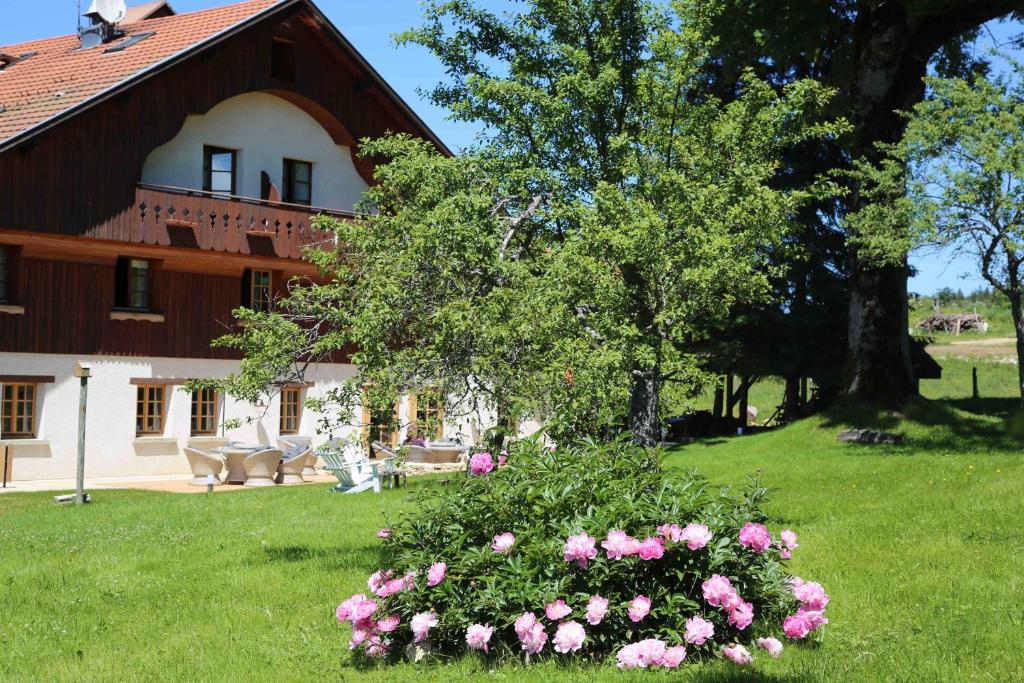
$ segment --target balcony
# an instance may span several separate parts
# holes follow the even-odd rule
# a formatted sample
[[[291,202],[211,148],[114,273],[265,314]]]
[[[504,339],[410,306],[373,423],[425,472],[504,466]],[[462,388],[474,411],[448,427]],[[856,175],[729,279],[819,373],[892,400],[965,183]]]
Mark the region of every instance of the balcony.
[[[132,242],[156,245],[198,248],[210,251],[294,259],[300,259],[304,249],[311,247],[330,249],[335,246],[335,234],[314,230],[309,223],[313,215],[324,214],[339,218],[353,218],[355,213],[220,194],[181,188],[140,183],[136,187],[134,204],[129,212],[121,215],[110,228]]]

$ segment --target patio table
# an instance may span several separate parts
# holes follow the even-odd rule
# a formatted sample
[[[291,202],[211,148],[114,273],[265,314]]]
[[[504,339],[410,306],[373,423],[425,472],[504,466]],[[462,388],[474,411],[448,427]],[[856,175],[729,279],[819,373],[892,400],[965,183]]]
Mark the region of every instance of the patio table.
[[[244,461],[247,456],[255,452],[269,447],[270,446],[256,445],[251,446],[239,445],[234,446],[226,446],[213,449],[213,452],[220,454],[224,457],[227,470],[225,477],[225,482],[232,484],[244,484],[246,479],[244,467]]]

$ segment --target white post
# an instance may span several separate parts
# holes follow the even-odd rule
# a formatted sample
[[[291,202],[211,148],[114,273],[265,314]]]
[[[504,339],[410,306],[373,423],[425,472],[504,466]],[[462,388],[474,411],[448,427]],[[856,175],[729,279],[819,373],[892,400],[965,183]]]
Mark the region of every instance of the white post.
[[[77,362],[74,373],[80,380],[79,418],[77,463],[76,474],[76,487],[75,502],[80,505],[85,502],[84,485],[85,445],[88,380],[91,374],[91,367],[88,363]]]

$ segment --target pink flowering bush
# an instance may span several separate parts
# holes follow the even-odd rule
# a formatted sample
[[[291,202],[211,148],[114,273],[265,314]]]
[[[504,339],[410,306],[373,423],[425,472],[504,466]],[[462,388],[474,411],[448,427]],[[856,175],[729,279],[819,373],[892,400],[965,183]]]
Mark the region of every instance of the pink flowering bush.
[[[471,653],[484,657],[533,661],[538,658],[581,659],[613,663],[621,668],[676,668],[698,658],[727,658],[740,665],[782,654],[784,644],[808,638],[826,624],[827,593],[819,584],[789,576],[782,562],[798,548],[794,532],[770,524],[761,507],[765,491],[753,482],[739,492],[714,491],[695,473],[661,469],[656,452],[623,441],[547,449],[532,441],[515,442],[505,467],[487,469],[481,457],[479,472],[422,489],[411,512],[390,522],[377,569],[367,581],[368,590],[344,601],[337,609],[338,620],[351,625],[350,647],[361,657],[399,659],[410,644],[444,656]]]

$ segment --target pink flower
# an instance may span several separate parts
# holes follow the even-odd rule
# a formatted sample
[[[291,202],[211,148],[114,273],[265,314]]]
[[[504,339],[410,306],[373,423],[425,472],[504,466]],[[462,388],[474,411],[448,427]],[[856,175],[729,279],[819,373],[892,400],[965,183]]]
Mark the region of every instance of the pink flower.
[[[659,559],[663,557],[665,550],[663,539],[656,537],[647,537],[639,545],[638,553],[641,558],[646,561],[648,560]]]
[[[500,554],[506,554],[510,553],[515,543],[515,537],[512,533],[507,532],[497,535],[493,539],[493,543],[491,547],[494,552]]]
[[[638,553],[640,544],[637,540],[620,530],[614,530],[609,532],[606,540],[600,544],[606,550],[608,559],[618,559],[630,555]]]
[[[585,631],[583,626],[574,620],[560,623],[553,639],[553,643],[555,651],[561,653],[565,653],[577,651],[581,648],[585,639]]]
[[[828,623],[828,619],[824,617],[824,611],[820,610],[814,610],[810,609],[805,606],[801,606],[798,610],[797,614],[801,614],[808,624],[811,632],[815,631],[820,627]]]
[[[727,613],[731,613],[742,605],[743,601],[734,588],[730,588],[730,592],[722,598],[721,605],[722,609]]]
[[[656,639],[649,639],[624,646],[617,655],[618,667],[623,669],[644,668],[662,665],[667,651],[665,643]]]
[[[804,607],[811,610],[823,610],[829,602],[829,597],[821,584],[814,582],[804,582],[801,580],[800,584],[792,586],[792,591],[797,600],[801,602]]]
[[[370,618],[376,612],[377,604],[374,600],[366,599],[362,599],[353,607],[351,614],[351,619],[354,623],[364,621]],[[361,595],[356,597],[365,597]]]
[[[686,628],[684,638],[685,642],[695,645],[701,645],[714,636],[714,625],[710,622],[698,616],[688,618],[685,624]]]
[[[752,602],[741,602],[738,606],[729,612],[728,618],[728,622],[739,630],[743,630],[752,623],[754,614]]]
[[[703,596],[709,605],[715,606],[721,604],[723,600],[735,594],[734,590],[729,579],[720,575],[715,574],[709,579],[702,583]]]
[[[445,578],[447,568],[447,564],[444,562],[437,562],[432,564],[428,571],[428,579],[427,584],[430,588],[441,583]]]
[[[642,662],[638,643],[623,646],[617,654],[617,666],[621,669],[630,669],[646,667],[646,664]]]
[[[356,594],[340,604],[336,610],[336,616],[339,622],[343,622],[356,618],[354,615],[358,612],[361,615],[357,618],[364,618],[367,616],[372,615],[376,608],[376,603],[371,600],[367,600],[365,594]],[[368,601],[372,606],[367,615],[366,609],[361,606]]]
[[[739,644],[733,644],[735,645],[723,647],[723,652],[724,656],[739,665],[743,665],[750,664],[753,660],[753,659],[746,647]]]
[[[758,638],[756,644],[767,651],[772,658],[778,658],[783,649],[783,644],[776,638],[771,637],[769,638]]]
[[[521,647],[527,655],[536,654],[542,651],[547,641],[548,637],[543,624],[536,622],[526,631],[520,637]]]
[[[507,461],[507,455],[504,454],[500,454],[497,458],[498,467],[503,467],[506,465]]]
[[[374,658],[381,657],[387,654],[390,650],[390,642],[383,640],[377,635],[374,635],[369,638],[363,652],[368,656]]]
[[[372,635],[370,629],[353,628],[352,635],[349,645],[350,649],[354,649],[362,644]]]
[[[678,524],[673,523],[671,524],[663,524],[657,527],[657,532],[668,541],[675,543],[679,542],[684,539],[682,535],[683,531],[682,528],[678,526]]]
[[[771,544],[772,540],[767,528],[764,525],[747,522],[740,531],[738,536],[740,544],[744,546],[749,547],[757,554],[763,553]]]
[[[565,561],[569,562],[574,561],[582,568],[586,568],[589,560],[596,558],[597,554],[596,545],[596,540],[585,533],[568,537],[563,549],[563,554]]]
[[[790,550],[794,550],[799,547],[797,541],[797,535],[791,529],[787,529],[780,532],[780,541],[783,546]]]
[[[567,605],[563,599],[559,599],[554,602],[550,603],[545,606],[545,612],[548,619],[553,620],[559,620],[567,616],[572,612],[571,608]]]
[[[525,633],[529,632],[533,625],[537,624],[538,620],[534,613],[530,612],[524,612],[514,623],[514,629],[518,637],[522,639]]]
[[[371,575],[368,580],[368,586],[371,591],[375,593],[386,581],[391,579],[394,575],[391,570],[384,570],[382,571],[378,571]]]
[[[411,620],[411,629],[414,635],[414,642],[421,642],[427,638],[428,632],[431,628],[437,626],[438,622],[436,614],[432,611],[428,611],[414,615]]]
[[[480,452],[473,455],[470,459],[470,470],[473,475],[478,476],[486,475],[494,469],[494,462],[492,456],[489,452]]]
[[[486,653],[489,649],[489,641],[494,629],[489,625],[473,624],[467,629],[466,640],[469,647],[475,649],[481,649]]]
[[[590,596],[587,604],[586,617],[587,622],[591,625],[599,625],[607,613],[608,605],[608,600],[598,595]]]
[[[649,613],[651,608],[651,601],[647,596],[639,595],[630,602],[627,610],[630,620],[635,623],[640,621],[646,617]]]
[[[712,539],[713,535],[706,525],[691,523],[684,527],[681,534],[681,540],[687,541],[687,547],[691,550],[697,550],[706,546],[708,542]]]
[[[390,538],[391,534],[390,528],[382,528],[376,533],[377,537],[385,539]]]
[[[685,646],[678,646],[668,647],[665,651],[661,663],[665,668],[677,668],[681,662],[685,659],[687,653]]]
[[[392,632],[397,628],[400,622],[400,618],[398,614],[393,614],[380,619],[377,623],[377,627],[379,631],[386,633]]]
[[[811,618],[805,613],[799,612],[796,614],[786,617],[783,623],[783,631],[787,638],[794,639],[803,639],[813,631]]]
[[[788,549],[784,547],[780,547],[779,552],[780,558],[788,560],[792,558],[792,552]]]

